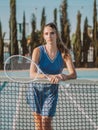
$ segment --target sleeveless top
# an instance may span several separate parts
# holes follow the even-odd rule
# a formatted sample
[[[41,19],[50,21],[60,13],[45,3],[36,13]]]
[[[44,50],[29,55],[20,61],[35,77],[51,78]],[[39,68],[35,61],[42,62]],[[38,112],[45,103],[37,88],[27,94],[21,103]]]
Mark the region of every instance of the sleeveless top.
[[[57,51],[57,53],[54,59],[53,60],[51,59],[50,58],[47,53],[45,49],[44,45],[40,45],[42,46],[39,46],[40,52],[40,56],[38,65],[41,70],[46,74],[60,74],[62,71],[64,67],[64,62],[60,51]]]

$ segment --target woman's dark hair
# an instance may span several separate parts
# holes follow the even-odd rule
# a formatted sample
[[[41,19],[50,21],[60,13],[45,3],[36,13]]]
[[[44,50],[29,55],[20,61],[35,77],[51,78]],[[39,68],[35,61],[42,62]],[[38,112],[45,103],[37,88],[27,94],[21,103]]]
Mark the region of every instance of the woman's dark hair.
[[[60,38],[59,32],[56,25],[52,22],[47,24],[44,26],[44,28],[48,26],[51,27],[51,28],[56,30],[57,38],[57,46],[59,51],[63,54],[64,54],[64,58],[65,57],[69,55],[69,51],[65,45],[62,41],[61,36]]]

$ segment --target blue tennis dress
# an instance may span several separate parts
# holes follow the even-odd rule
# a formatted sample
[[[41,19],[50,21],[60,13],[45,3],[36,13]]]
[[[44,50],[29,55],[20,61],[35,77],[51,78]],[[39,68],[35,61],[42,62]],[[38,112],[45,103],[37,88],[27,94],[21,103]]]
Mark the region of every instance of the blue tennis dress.
[[[57,102],[58,96],[58,85],[56,84],[43,84],[35,83],[31,83],[27,91],[26,95],[27,99],[27,103],[28,103],[32,111],[37,113],[43,116],[47,116],[52,117],[55,115]],[[38,65],[41,70],[46,74],[60,74],[62,72],[64,65],[64,63],[60,52],[58,51],[54,59],[52,61],[50,58],[47,53],[45,49],[45,46],[43,45],[41,46],[39,46],[40,52],[40,57]]]

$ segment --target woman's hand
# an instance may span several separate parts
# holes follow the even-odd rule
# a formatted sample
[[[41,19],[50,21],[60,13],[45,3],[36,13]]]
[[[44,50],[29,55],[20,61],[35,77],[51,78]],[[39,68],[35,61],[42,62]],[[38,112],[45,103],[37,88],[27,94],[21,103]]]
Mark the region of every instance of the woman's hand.
[[[65,80],[67,79],[67,76],[64,74],[59,74],[55,75],[49,75],[50,82],[55,84],[58,83],[60,82],[58,81]]]
[[[67,75],[65,74],[60,74],[56,75],[58,76],[60,80],[65,81],[63,80],[67,80]]]
[[[57,84],[60,80],[60,78],[56,75],[49,75],[49,81],[54,84]]]

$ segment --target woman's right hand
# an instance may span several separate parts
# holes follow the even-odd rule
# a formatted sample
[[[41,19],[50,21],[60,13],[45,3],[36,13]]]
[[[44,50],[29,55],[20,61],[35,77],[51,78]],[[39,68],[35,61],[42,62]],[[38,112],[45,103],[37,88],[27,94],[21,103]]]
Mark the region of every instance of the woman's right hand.
[[[49,81],[54,84],[60,83],[58,82],[62,80],[62,77],[59,73],[58,75],[49,75]]]

